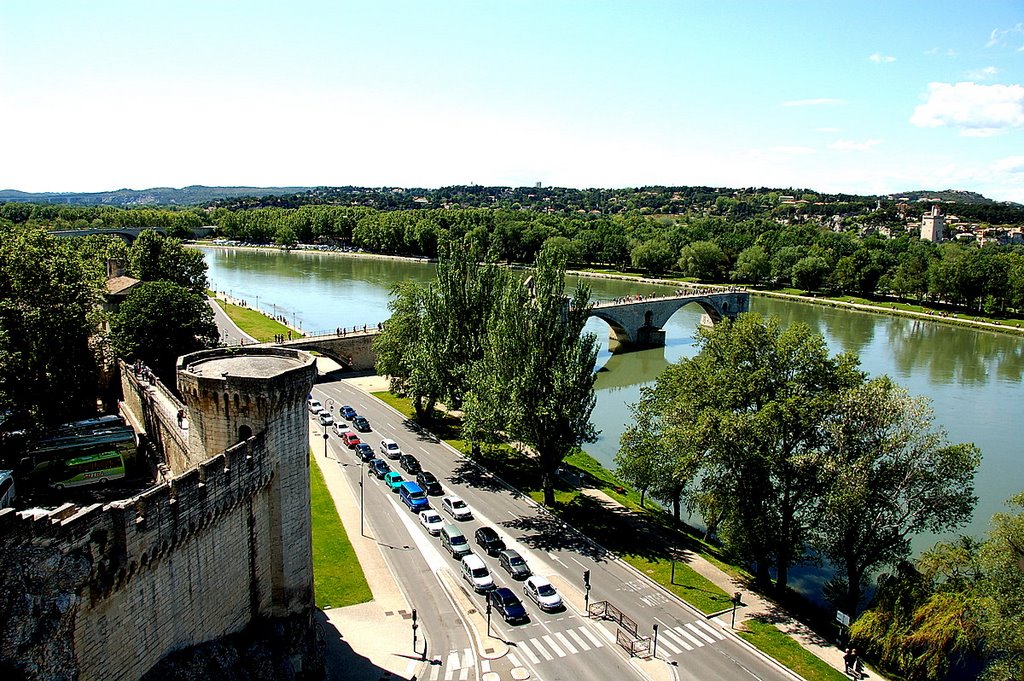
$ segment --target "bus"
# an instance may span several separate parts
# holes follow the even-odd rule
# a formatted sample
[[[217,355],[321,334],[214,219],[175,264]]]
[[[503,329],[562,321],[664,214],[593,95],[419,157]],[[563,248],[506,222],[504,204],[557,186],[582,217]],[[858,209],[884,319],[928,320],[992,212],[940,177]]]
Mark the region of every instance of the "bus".
[[[104,484],[112,480],[120,479],[125,477],[125,465],[123,456],[115,449],[92,454],[88,454],[65,460],[51,475],[50,486],[60,491],[67,487],[72,487],[98,483]]]
[[[15,483],[12,470],[0,470],[0,509],[13,505],[16,494],[15,487]]]
[[[30,448],[22,462],[22,466],[26,473],[25,477],[36,482],[53,482],[63,475],[61,469],[69,460],[113,451],[121,455],[123,460],[134,463],[137,449],[137,438],[132,428],[128,426],[115,426],[74,434],[58,435],[36,443],[34,447]]]

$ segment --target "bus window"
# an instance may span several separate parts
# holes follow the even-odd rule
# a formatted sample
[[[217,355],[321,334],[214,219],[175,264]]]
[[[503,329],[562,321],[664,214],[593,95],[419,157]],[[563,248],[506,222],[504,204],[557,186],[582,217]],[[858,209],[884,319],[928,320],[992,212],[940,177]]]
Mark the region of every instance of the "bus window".
[[[0,473],[0,508],[4,508],[12,505],[16,495],[13,475],[13,471],[9,470],[2,470]]]
[[[107,451],[100,453],[77,457],[65,461],[54,474],[51,486],[58,490],[70,487],[107,482],[125,477],[125,470],[123,457],[116,451]]]

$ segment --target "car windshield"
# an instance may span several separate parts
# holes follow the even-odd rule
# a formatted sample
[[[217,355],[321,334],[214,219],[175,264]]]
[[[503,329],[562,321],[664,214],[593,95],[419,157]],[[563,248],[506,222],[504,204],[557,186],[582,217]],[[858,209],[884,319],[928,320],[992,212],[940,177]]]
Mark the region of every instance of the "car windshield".
[[[451,504],[453,508],[457,509],[466,508],[466,505],[464,501],[460,500],[454,500]]]
[[[542,584],[537,587],[537,593],[541,596],[551,596],[556,595],[555,589],[549,584]]]
[[[429,523],[435,523],[441,520],[440,516],[435,513],[425,515],[425,521]]]
[[[489,571],[484,567],[480,567],[482,568],[477,568],[472,570],[472,576],[476,578],[482,578],[487,576]]]
[[[450,538],[450,544],[455,545],[459,545],[466,544],[467,542],[464,536],[457,535]]]
[[[516,603],[518,599],[511,593],[506,594],[500,594],[499,597],[504,605],[511,605]]]
[[[387,445],[386,446],[388,450],[398,450],[399,448],[397,444],[392,443]]]

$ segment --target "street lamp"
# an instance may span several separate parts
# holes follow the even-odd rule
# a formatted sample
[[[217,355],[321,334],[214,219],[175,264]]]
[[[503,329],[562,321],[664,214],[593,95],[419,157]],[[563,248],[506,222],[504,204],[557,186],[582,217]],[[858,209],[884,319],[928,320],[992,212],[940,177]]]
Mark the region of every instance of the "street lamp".
[[[492,637],[491,630],[491,616],[492,608],[489,595],[486,601],[486,607],[487,629],[487,633],[488,637]]]
[[[324,450],[325,458],[328,458],[328,440],[329,436],[327,431],[327,427],[328,426],[324,425],[323,440],[324,438]]]
[[[656,622],[653,626],[653,642],[652,657],[656,657],[658,634],[659,625]]]
[[[590,570],[588,569],[583,571],[583,577],[585,589],[585,609],[589,615],[589,594],[591,589],[590,578]]]
[[[414,654],[417,650],[417,634],[416,634],[418,626],[417,621],[417,612],[414,607],[412,610],[412,636],[413,638],[412,643],[412,647]]]
[[[361,453],[360,455],[359,489],[360,493],[360,530],[361,536],[365,536],[364,530],[363,493],[364,480],[363,469],[363,458]]]

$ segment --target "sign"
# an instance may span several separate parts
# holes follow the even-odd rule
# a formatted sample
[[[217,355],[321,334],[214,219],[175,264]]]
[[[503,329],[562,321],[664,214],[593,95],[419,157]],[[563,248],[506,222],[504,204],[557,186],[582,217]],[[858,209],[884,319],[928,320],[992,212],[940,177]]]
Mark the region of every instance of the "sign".
[[[836,611],[836,620],[841,624],[848,627],[850,626],[850,616],[840,611]]]

